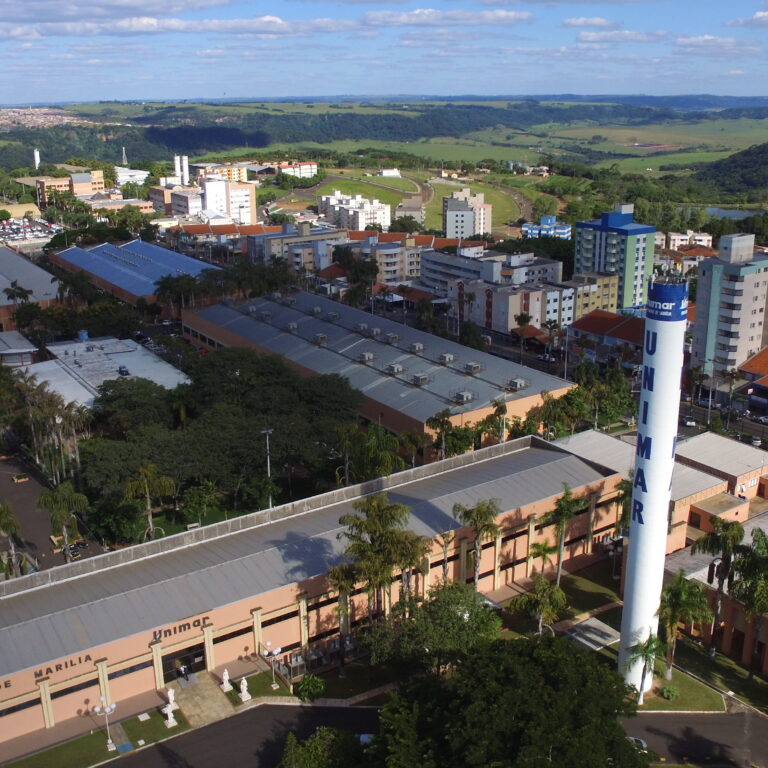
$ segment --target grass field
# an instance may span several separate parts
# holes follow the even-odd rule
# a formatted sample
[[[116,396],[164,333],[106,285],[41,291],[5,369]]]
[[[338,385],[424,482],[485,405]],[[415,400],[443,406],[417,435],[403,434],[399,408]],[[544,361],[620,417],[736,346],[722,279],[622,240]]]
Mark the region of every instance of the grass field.
[[[659,166],[672,164],[684,166],[692,166],[696,164],[711,162],[727,157],[733,153],[732,149],[718,152],[712,151],[698,151],[641,157],[633,157],[622,159],[605,161],[597,165],[601,167],[609,167],[614,164],[623,172],[647,172],[652,176],[663,175],[664,172],[659,170]]]
[[[357,180],[361,181],[372,186],[380,185],[384,187],[388,187],[406,192],[415,194],[419,192],[419,188],[416,183],[407,178],[378,177],[375,170],[365,169],[344,169],[338,171],[328,170],[331,175],[343,174],[345,178]]]
[[[451,195],[454,191],[458,191],[462,186],[453,184],[443,184],[435,183],[431,185],[434,191],[434,195],[431,201],[426,205],[424,229],[442,229],[442,197]]]
[[[407,196],[404,192],[400,193],[382,188],[366,182],[352,179],[348,180],[344,179],[334,179],[329,182],[322,185],[315,190],[316,196],[333,194],[333,192],[337,190],[344,194],[351,195],[355,195],[359,194],[368,199],[378,199],[380,202],[391,205],[393,210],[402,199]]]

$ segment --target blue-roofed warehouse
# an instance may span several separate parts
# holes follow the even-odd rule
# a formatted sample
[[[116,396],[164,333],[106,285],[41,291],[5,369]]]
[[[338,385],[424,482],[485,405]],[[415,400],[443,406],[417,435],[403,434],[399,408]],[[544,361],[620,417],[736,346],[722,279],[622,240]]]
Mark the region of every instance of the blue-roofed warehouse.
[[[176,277],[186,275],[196,276],[206,269],[219,269],[212,265],[141,240],[135,240],[120,246],[104,243],[88,250],[74,246],[50,257],[51,262],[69,272],[85,272],[96,286],[119,299],[134,305],[139,298],[154,302],[157,281],[168,275]]]

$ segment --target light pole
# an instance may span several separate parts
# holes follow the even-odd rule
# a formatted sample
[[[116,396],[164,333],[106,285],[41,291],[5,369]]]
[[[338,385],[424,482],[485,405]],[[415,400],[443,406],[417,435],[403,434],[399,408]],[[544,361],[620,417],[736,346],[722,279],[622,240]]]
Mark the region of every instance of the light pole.
[[[265,645],[267,650],[264,655],[269,660],[272,671],[272,680],[271,687],[274,691],[280,687],[275,678],[275,670],[274,659],[280,654],[282,649],[279,647],[271,650],[271,641],[267,641]]]
[[[269,490],[268,503],[269,508],[272,508],[273,504],[272,496],[271,481],[270,447],[269,437],[274,432],[273,428],[261,428],[261,434],[266,436],[266,441],[267,474]]]
[[[115,711],[116,707],[116,703],[107,704],[105,696],[99,696],[100,704],[93,707],[93,714],[98,716],[103,715],[105,718],[105,723],[107,734],[107,751],[115,751],[116,748],[111,738],[109,726],[109,715]]]

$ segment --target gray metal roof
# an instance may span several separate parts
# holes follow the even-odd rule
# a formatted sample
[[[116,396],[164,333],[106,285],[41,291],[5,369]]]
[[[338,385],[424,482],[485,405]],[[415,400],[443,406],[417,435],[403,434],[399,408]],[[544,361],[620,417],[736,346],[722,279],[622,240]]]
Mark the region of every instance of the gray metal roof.
[[[237,307],[220,304],[197,311],[197,315],[255,344],[320,374],[340,374],[367,396],[422,422],[448,407],[454,415],[490,406],[501,397],[509,402],[572,386],[565,380],[459,344],[313,294],[298,293],[284,299],[259,298]],[[511,379],[524,379],[529,385],[518,391],[510,391],[507,386]],[[464,404],[457,404],[456,394],[468,391],[470,399]],[[425,373],[427,382],[415,387],[412,376]],[[440,363],[440,354],[453,354],[453,361],[447,364]],[[480,371],[471,375],[464,367],[477,362]],[[361,354],[371,352],[374,358],[368,363],[361,362]],[[402,372],[387,373],[390,365],[401,365]],[[321,346],[316,341],[317,334],[325,334],[326,339]],[[387,343],[388,333],[398,336],[396,343]],[[413,351],[413,344],[423,344],[423,350]],[[364,324],[368,330],[358,330]]]
[[[37,302],[56,299],[57,294],[57,283],[52,274],[42,269],[7,247],[0,247],[0,305],[11,305],[15,302],[3,292],[14,280],[19,287],[33,291],[28,301]]]
[[[678,457],[683,457],[733,476],[738,476],[753,471],[768,468],[768,452],[763,450],[711,432],[705,432],[678,443],[676,453]]]
[[[627,479],[630,475],[630,471],[634,468],[636,451],[634,443],[625,441],[594,430],[590,430],[559,439],[557,444],[579,456],[611,468]],[[671,495],[672,501],[677,501],[713,487],[722,483],[720,478],[676,462],[673,471]]]
[[[29,353],[37,351],[37,347],[18,331],[5,331],[0,333],[0,355],[7,354]]]
[[[332,494],[299,503],[299,509],[315,503],[316,509],[238,531],[249,521],[241,518],[125,551],[133,559],[125,564],[118,559],[122,553],[114,553],[5,583],[8,588],[0,603],[0,677],[146,631],[324,573],[342,556],[343,542],[338,540],[340,516],[351,511],[355,495],[340,503],[323,504]],[[502,510],[511,510],[561,494],[563,481],[575,488],[602,481],[613,473],[535,438],[525,438],[400,474],[406,482],[396,485],[399,474],[390,478],[389,500],[410,506],[409,529],[429,537],[460,527],[452,515],[453,504],[471,505],[482,499],[498,499]],[[198,534],[210,538],[190,545],[190,537]],[[215,535],[216,530],[227,530],[224,535]]]

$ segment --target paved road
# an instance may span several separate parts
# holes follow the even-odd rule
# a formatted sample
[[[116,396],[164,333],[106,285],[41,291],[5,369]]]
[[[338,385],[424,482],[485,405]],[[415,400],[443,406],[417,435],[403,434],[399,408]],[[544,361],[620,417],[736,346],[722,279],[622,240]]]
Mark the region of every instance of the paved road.
[[[734,714],[645,714],[623,721],[627,734],[645,739],[651,749],[669,762],[679,764],[686,760],[701,765],[733,766],[737,768],[768,768],[768,722],[765,718],[750,711]]]
[[[357,733],[370,733],[377,729],[378,711],[371,708],[282,706],[268,705],[254,708],[206,727],[195,730],[121,759],[119,768],[218,768],[222,766],[241,766],[249,768],[274,768],[280,760],[287,734],[294,731],[300,739],[310,735],[318,725],[322,725],[345,728]]]

